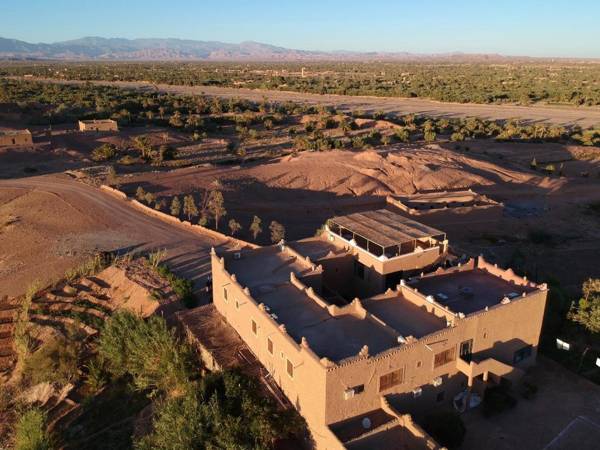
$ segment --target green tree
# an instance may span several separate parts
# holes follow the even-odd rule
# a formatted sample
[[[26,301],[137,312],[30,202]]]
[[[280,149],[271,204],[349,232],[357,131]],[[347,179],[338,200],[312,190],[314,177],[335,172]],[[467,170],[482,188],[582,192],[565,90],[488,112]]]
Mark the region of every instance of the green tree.
[[[192,373],[192,354],[189,348],[177,340],[173,331],[168,329],[165,320],[158,316],[152,316],[146,320],[128,311],[118,311],[107,321],[101,331],[98,343],[98,355],[106,365],[107,370],[115,377],[119,377],[125,374],[131,375],[135,387],[140,390],[158,391],[171,395],[184,392]]]
[[[262,221],[259,217],[255,215],[251,224],[250,225],[249,229],[251,232],[255,241],[260,233],[262,233]]]
[[[234,219],[230,219],[229,222],[229,228],[232,236],[233,236],[238,233],[241,229],[241,224]]]
[[[271,240],[273,243],[277,243],[284,239],[285,237],[285,230],[284,226],[276,221],[272,221],[269,226],[269,230],[271,231]]]
[[[272,401],[261,394],[257,381],[236,371],[230,370],[209,374],[197,384],[190,385],[183,395],[169,399],[158,406],[153,425],[153,432],[135,443],[137,450],[155,449],[162,450],[183,450],[196,448],[211,449],[252,449],[265,450],[271,448],[276,438],[284,438],[302,433],[306,426],[303,420],[294,409],[280,411]]]
[[[142,201],[145,199],[146,193],[142,186],[138,186],[136,190],[135,196],[138,201]]]
[[[52,448],[51,438],[46,430],[46,415],[40,408],[31,408],[20,415],[15,428],[14,447],[15,450],[48,450]]]
[[[426,142],[434,142],[436,138],[436,134],[435,131],[431,130],[427,130],[424,134],[424,138]]]
[[[180,217],[179,216],[181,212],[181,203],[178,197],[176,195],[172,200],[170,207],[170,214],[176,217]]]
[[[193,196],[192,195],[188,195],[184,197],[183,208],[183,212],[187,217],[189,222],[192,219],[190,218],[198,216],[199,211],[197,207]]]
[[[207,208],[209,212],[215,221],[215,229],[218,229],[219,220],[227,214],[224,204],[224,198],[222,192],[219,190],[213,190],[210,194],[207,204]]]
[[[584,282],[582,289],[582,298],[578,301],[577,305],[573,307],[569,314],[570,319],[584,326],[585,329],[593,333],[600,333],[600,279],[589,279]]]
[[[404,143],[408,143],[410,140],[410,136],[409,131],[405,128],[397,128],[395,132],[395,136],[397,140]]]

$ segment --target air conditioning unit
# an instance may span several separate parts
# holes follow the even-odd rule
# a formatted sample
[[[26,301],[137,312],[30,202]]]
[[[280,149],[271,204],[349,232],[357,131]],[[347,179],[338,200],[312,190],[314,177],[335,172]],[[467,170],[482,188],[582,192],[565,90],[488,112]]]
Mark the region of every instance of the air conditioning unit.
[[[350,388],[351,389],[346,389],[344,392],[344,399],[347,400],[348,400],[354,397],[355,393],[354,389]]]
[[[422,388],[418,387],[418,388],[413,389],[412,393],[414,398],[420,397],[422,394]]]
[[[437,377],[432,381],[433,386],[437,387],[441,386],[443,381],[441,377]]]
[[[278,320],[278,316],[275,314],[270,314],[271,318],[276,321]]]
[[[241,258],[241,252],[235,252],[233,256],[234,256],[234,260],[240,260]]]

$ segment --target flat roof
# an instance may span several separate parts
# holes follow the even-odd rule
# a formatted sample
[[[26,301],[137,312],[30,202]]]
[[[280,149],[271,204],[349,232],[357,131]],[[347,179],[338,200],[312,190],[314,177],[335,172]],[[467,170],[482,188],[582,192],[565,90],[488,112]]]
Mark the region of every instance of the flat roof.
[[[299,344],[303,336],[307,339],[310,347],[319,357],[326,357],[335,362],[358,354],[364,345],[368,345],[370,354],[375,354],[397,345],[397,337],[378,323],[367,318],[361,319],[349,314],[334,316],[295,286],[289,282],[275,288],[270,292],[257,293],[254,298],[269,307],[270,313],[277,315],[277,322],[285,324],[287,333]]]
[[[241,366],[243,362],[240,356],[240,351],[248,347],[237,333],[225,320],[222,315],[218,312],[213,304],[209,304],[176,313],[176,316],[183,326],[187,328],[193,336],[212,356],[221,368],[231,368]]]
[[[247,286],[258,294],[261,289],[268,290],[274,286],[289,282],[290,276],[290,272],[294,272],[300,276],[305,275],[312,272],[312,266],[302,259],[283,251],[277,246],[271,246],[258,249],[248,250],[241,250],[239,259],[235,259],[233,253],[239,252],[231,252],[225,255],[226,261],[226,270],[230,273],[236,275],[238,282],[244,286]]]
[[[285,243],[302,255],[310,257],[312,261],[316,261],[327,256],[331,251],[335,254],[340,254],[347,253],[346,251],[341,249],[326,239],[321,237],[313,237],[309,238],[287,243]]]
[[[112,123],[116,122],[115,120],[111,119],[90,119],[86,120],[79,120],[79,122],[86,123]]]
[[[475,268],[470,270],[458,271],[445,274],[430,274],[416,280],[410,284],[424,295],[432,295],[438,303],[448,307],[452,312],[468,314],[499,304],[505,296],[517,296],[534,291],[536,288],[529,286],[524,286],[509,282],[484,270]]]
[[[379,408],[351,418],[329,425],[330,430],[337,436],[339,440],[343,443],[353,440],[365,434],[370,432],[374,429],[391,422],[396,419],[394,416],[387,413],[383,409]],[[363,419],[369,419],[371,425],[367,430],[363,426]]]
[[[382,320],[388,325],[394,329],[404,337],[412,336],[418,339],[422,337],[447,327],[446,318],[441,318],[414,304],[396,293],[392,297],[384,294],[362,301],[362,305],[372,314]]]
[[[355,213],[348,215],[335,217],[329,220],[334,223],[384,248],[392,246],[422,238],[445,235],[444,232],[385,209]]]
[[[414,436],[409,430],[400,423],[397,423],[389,428],[385,428],[373,434],[366,435],[346,444],[347,450],[370,450],[374,449],[397,450],[425,450],[429,448],[422,438]]]
[[[26,129],[22,129],[24,130],[0,130],[0,135],[22,135],[24,134],[29,135],[31,134],[30,130]]]

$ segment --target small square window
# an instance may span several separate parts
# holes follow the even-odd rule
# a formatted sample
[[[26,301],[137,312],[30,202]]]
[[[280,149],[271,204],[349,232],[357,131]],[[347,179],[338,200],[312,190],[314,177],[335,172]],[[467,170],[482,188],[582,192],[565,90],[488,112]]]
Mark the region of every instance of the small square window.
[[[291,377],[289,378],[293,378],[294,374],[294,367],[291,361],[288,358],[286,367],[288,375]]]
[[[355,395],[359,394],[364,392],[364,384],[363,384],[353,387],[352,390],[353,390]]]
[[[269,337],[267,340],[267,347],[268,351],[272,356],[274,352],[274,348],[272,340]]]
[[[258,331],[257,327],[257,323],[253,320],[251,322],[251,326],[253,334],[257,335],[257,331]]]
[[[417,361],[416,366],[418,368],[420,368],[422,365],[422,361],[418,360],[420,361]]]

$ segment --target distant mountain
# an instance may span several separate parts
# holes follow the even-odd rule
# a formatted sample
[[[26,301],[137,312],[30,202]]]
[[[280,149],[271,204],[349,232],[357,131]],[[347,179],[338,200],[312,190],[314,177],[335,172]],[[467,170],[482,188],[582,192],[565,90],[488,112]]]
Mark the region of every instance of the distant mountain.
[[[173,39],[129,39],[117,38],[86,37],[79,39],[48,44],[42,43],[34,44],[12,39],[0,38],[0,59],[21,60],[167,60],[234,61],[304,61],[327,60],[340,61],[349,60],[413,60],[442,59],[476,61],[512,59],[501,55],[450,53],[444,54],[427,55],[404,52],[359,52],[345,51],[325,52],[290,49],[251,41],[235,44],[212,41],[204,41]]]

